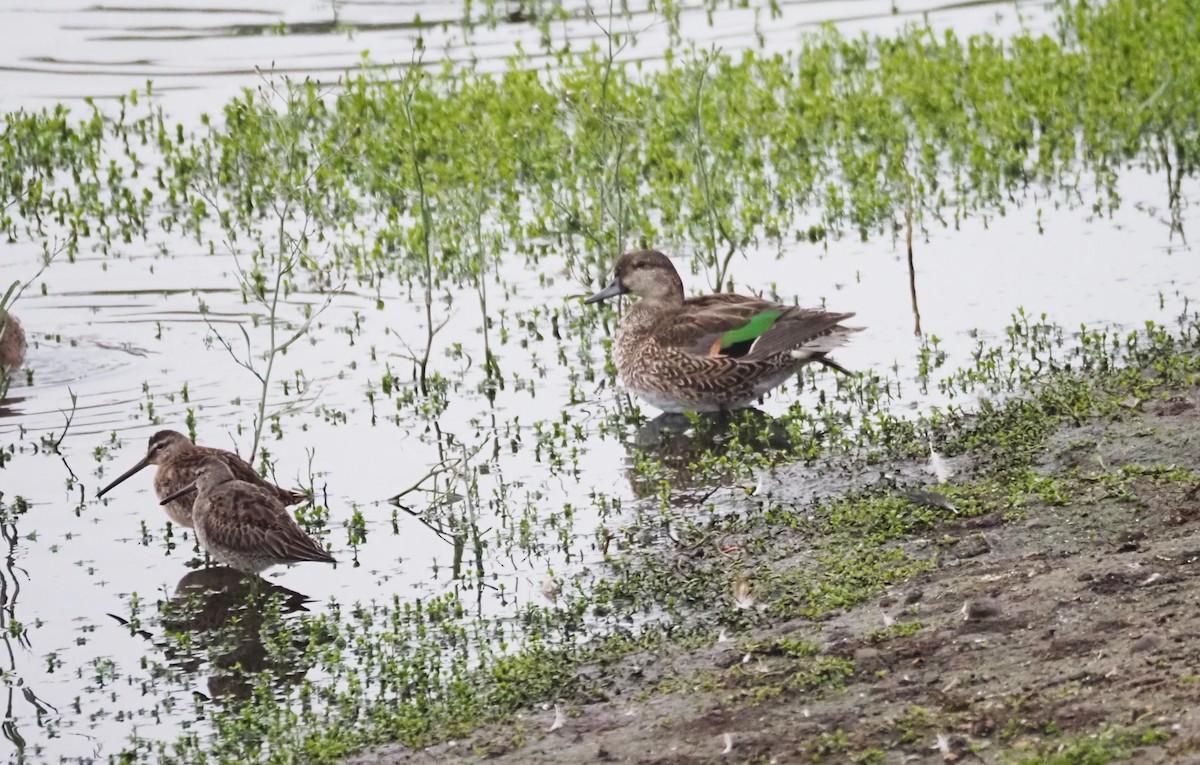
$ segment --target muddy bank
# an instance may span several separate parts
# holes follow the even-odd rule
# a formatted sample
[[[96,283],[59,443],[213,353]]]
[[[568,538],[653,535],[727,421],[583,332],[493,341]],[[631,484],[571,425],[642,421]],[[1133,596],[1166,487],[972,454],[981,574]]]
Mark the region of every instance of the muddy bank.
[[[935,508],[922,532],[906,535],[887,548],[913,562],[855,606],[804,616],[778,605],[787,600],[788,569],[798,566],[796,538],[811,532],[794,522],[749,521],[711,557],[732,573],[728,597],[746,617],[737,625],[725,615],[697,613],[696,619],[713,619],[706,637],[674,642],[581,671],[585,691],[475,730],[468,736],[415,751],[395,745],[358,756],[350,763],[495,762],[501,763],[902,762],[1200,762],[1200,546],[1200,499],[1195,469],[1200,463],[1200,387],[1190,382],[1131,398],[1114,389],[1107,416],[1074,417],[1036,437],[1028,458],[1016,457],[1023,445],[1010,442],[1016,421],[949,461],[956,472],[948,484],[923,486],[943,497],[910,493],[924,465],[915,461],[863,467],[858,476],[875,476],[877,487],[853,501],[883,507],[890,502]],[[771,475],[778,495],[810,468],[790,467]],[[807,506],[810,514],[842,512],[827,503]]]

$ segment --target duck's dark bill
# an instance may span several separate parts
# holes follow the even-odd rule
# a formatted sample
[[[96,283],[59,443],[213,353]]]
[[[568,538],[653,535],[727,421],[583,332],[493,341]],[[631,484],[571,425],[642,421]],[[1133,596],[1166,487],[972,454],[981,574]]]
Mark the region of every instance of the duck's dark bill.
[[[587,305],[628,293],[629,290],[621,283],[620,279],[614,279],[607,287],[591,296],[584,301]]]

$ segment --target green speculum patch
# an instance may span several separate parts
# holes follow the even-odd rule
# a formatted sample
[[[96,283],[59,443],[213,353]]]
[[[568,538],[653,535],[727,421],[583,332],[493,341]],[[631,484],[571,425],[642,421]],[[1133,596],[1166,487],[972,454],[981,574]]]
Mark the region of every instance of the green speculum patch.
[[[724,333],[720,339],[720,349],[729,353],[734,346],[749,344],[763,335],[774,323],[783,312],[779,310],[771,310],[759,314],[753,317],[743,327]]]

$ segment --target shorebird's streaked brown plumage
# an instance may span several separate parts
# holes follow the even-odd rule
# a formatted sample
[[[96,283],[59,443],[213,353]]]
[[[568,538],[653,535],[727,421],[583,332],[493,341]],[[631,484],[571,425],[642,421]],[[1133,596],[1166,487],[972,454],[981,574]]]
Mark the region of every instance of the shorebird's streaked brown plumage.
[[[278,487],[262,478],[253,467],[232,452],[193,444],[185,435],[176,431],[164,430],[156,433],[150,438],[146,455],[134,466],[100,491],[96,496],[100,497],[150,464],[158,467],[154,480],[154,489],[160,501],[197,480],[199,466],[208,458],[217,458],[228,466],[234,477],[267,490],[283,505],[298,504],[308,498],[303,494]],[[174,522],[187,527],[193,527],[193,513],[194,493],[186,493],[163,505],[167,513]]]
[[[194,482],[163,498],[164,504],[195,489],[196,494],[192,512],[193,525],[200,545],[216,560],[241,571],[256,574],[271,566],[309,561],[335,563],[334,558],[320,545],[301,530],[271,487],[266,487],[238,479],[225,461],[218,457],[208,457],[196,467],[197,476]]]
[[[618,259],[612,284],[585,300],[589,304],[628,293],[638,297],[622,320],[614,354],[618,372],[626,387],[652,405],[670,413],[689,411],[706,412],[743,408],[786,381],[805,364],[815,362],[845,373],[827,354],[844,344],[857,329],[840,323],[855,315],[786,305],[755,297],[724,293],[685,298],[683,285],[673,264],[662,252],[650,250],[623,253]]]
[[[5,311],[0,314],[0,374],[8,374],[20,367],[24,361],[27,344],[25,334],[22,325],[15,315]]]

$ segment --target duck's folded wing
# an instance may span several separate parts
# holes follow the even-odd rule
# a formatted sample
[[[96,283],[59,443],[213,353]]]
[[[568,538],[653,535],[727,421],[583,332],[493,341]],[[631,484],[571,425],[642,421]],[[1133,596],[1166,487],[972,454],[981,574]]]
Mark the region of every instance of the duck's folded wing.
[[[744,359],[748,361],[768,359],[783,353],[790,353],[799,361],[825,354],[845,344],[852,333],[859,329],[845,326],[840,323],[852,317],[854,313],[832,313],[817,309],[789,308],[778,317],[763,331],[745,354]]]
[[[659,342],[698,356],[743,356],[755,341],[767,331],[775,320],[790,309],[782,305],[770,301],[729,294],[716,294],[688,299],[682,311],[673,314],[657,328],[657,338]]]

